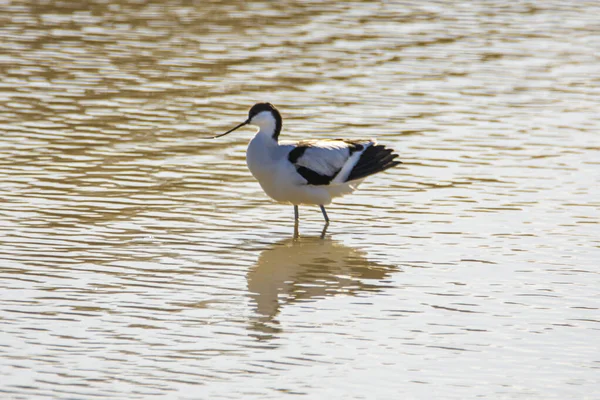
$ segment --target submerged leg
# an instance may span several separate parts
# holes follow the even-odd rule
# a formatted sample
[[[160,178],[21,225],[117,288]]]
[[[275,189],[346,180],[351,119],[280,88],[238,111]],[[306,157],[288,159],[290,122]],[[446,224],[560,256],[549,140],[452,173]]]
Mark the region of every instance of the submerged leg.
[[[294,205],[294,211],[295,221],[298,221],[299,219],[299,213],[298,206],[296,205]]]
[[[320,239],[324,239],[327,231],[327,229],[329,225],[329,224],[330,223],[326,222],[323,227],[320,237]]]
[[[329,219],[327,215],[326,211],[323,205],[320,205],[320,208],[323,214],[325,220],[327,224],[329,223]]]

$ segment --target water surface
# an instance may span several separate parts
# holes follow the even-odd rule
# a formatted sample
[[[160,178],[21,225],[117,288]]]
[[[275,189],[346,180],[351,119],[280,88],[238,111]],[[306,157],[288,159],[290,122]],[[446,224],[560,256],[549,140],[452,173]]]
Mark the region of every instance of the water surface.
[[[595,2],[443,3],[299,2],[113,2],[92,4],[5,2],[0,5],[0,320],[0,397],[9,399],[288,398],[453,398],[593,399],[600,390],[599,370],[600,148],[599,126],[600,64],[599,7]],[[216,141],[210,138],[243,121],[251,104],[270,100],[283,112],[285,139],[374,137],[399,151],[403,166],[368,179],[356,193],[328,207],[332,223],[322,238],[322,217],[317,207],[301,207],[299,237],[294,238],[293,207],[271,203],[245,168],[245,147],[252,132],[249,127]]]

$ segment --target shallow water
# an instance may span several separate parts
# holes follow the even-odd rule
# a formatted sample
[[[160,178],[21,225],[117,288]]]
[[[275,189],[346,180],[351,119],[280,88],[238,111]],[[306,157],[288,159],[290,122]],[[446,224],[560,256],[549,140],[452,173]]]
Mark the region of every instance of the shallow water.
[[[599,7],[596,2],[443,3],[199,2],[113,2],[88,4],[5,2],[0,5],[0,191],[0,397],[10,399],[283,398],[304,394],[312,398],[512,398],[534,399],[597,398],[599,391],[600,142],[599,129],[600,62]],[[256,101],[272,101],[284,113],[284,138],[375,137],[400,152],[403,166],[366,180],[359,191],[328,207],[332,223],[321,239],[322,217],[317,207],[301,207],[300,237],[293,239],[293,207],[271,203],[245,168],[245,147],[252,132],[247,128],[216,141],[210,138],[245,120],[248,108]]]

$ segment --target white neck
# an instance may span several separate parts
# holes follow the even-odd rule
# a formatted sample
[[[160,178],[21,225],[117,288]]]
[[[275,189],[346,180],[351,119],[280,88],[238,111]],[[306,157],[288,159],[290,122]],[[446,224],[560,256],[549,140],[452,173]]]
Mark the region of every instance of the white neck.
[[[277,144],[277,141],[273,138],[273,134],[275,131],[275,124],[272,125],[274,126],[260,127],[256,134],[255,133],[255,138],[260,138],[266,144],[270,143],[275,144]]]
[[[250,141],[246,155],[246,162],[252,174],[258,179],[273,173],[273,162],[278,153],[277,149],[279,145],[272,137],[272,130],[264,129],[261,128]]]
[[[269,148],[278,146],[278,142],[273,139],[272,135],[274,131],[271,129],[266,129],[260,128],[253,137],[250,142],[263,148]]]
[[[259,127],[259,131],[256,133],[255,138],[261,137],[265,143],[269,142],[277,143],[276,139],[273,138],[273,136],[277,127],[277,122],[271,113],[267,112],[262,112],[255,116],[249,124]]]

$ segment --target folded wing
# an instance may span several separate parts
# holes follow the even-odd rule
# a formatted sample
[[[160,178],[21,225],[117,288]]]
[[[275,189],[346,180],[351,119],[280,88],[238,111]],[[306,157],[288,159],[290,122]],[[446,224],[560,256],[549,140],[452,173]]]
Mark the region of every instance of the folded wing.
[[[324,185],[337,184],[359,179],[392,167],[401,162],[393,160],[398,156],[392,153],[392,150],[376,144],[375,140],[355,140],[337,139],[335,140],[323,140],[303,141],[296,143],[288,154],[288,161],[294,165],[298,173],[306,180],[308,185]]]

